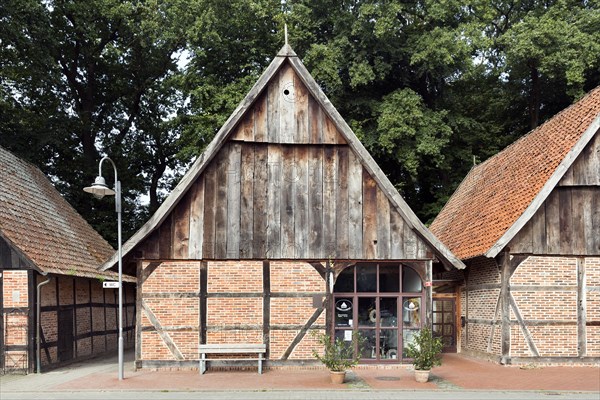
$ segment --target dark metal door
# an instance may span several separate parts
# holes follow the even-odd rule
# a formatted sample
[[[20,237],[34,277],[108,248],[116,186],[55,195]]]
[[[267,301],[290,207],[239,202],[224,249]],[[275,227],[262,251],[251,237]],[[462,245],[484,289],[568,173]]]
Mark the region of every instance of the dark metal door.
[[[443,298],[437,299],[433,298],[433,334],[437,337],[441,337],[444,345],[443,350],[445,352],[456,352],[456,318],[455,299],[451,298]]]
[[[58,358],[59,362],[71,360],[73,357],[73,347],[74,343],[73,328],[73,311],[69,309],[65,310],[59,310],[58,341]]]

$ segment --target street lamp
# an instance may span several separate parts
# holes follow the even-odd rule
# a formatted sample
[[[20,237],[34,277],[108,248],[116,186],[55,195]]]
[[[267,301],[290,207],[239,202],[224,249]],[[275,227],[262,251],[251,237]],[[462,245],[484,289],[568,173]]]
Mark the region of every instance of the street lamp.
[[[121,217],[121,184],[118,180],[116,167],[113,161],[108,157],[104,155],[99,164],[99,173],[92,185],[83,189],[85,192],[93,194],[97,199],[101,199],[107,195],[116,195],[115,200],[116,210],[118,222],[118,376],[119,380],[123,380],[124,375],[123,368],[123,324],[122,311],[123,307],[122,292],[122,240]],[[115,177],[114,181],[115,185],[114,190],[109,188],[106,184],[105,180],[102,176],[102,163],[107,159],[113,166]]]

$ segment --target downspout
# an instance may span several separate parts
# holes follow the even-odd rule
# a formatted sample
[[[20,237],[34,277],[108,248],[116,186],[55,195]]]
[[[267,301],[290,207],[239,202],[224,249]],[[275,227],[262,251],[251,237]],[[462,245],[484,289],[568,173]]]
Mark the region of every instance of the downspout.
[[[41,282],[37,285],[37,309],[36,313],[37,317],[36,322],[37,320],[36,327],[36,373],[41,373],[41,346],[40,342],[41,320],[41,287],[47,284],[51,281],[51,277],[48,277],[47,281]],[[46,276],[49,272],[41,272],[40,275]]]

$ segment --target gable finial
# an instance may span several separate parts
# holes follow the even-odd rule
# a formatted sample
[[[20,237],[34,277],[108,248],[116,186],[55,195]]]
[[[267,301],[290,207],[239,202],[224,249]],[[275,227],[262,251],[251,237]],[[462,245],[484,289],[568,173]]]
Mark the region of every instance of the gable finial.
[[[284,34],[285,44],[287,47],[288,43],[288,36],[287,23],[285,23],[284,26]]]

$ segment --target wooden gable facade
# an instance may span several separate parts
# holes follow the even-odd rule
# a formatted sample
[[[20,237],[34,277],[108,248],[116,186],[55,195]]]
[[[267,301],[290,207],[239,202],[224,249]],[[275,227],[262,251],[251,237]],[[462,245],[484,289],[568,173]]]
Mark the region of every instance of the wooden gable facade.
[[[592,138],[532,217],[510,242],[508,246],[512,254],[554,255],[571,256],[600,256],[600,134],[597,130]]]
[[[309,331],[333,332],[335,323],[334,304],[342,294],[336,294],[335,281],[343,272],[346,280],[351,275],[353,293],[355,279],[360,280],[364,269],[364,278],[376,283],[370,287],[372,305],[364,309],[368,318],[373,308],[380,310],[378,291],[384,292],[388,302],[380,311],[396,321],[385,352],[375,342],[375,328],[372,336],[374,350],[364,357],[398,363],[402,358],[403,332],[397,321],[403,302],[412,299],[421,305],[410,333],[432,319],[431,286],[423,283],[431,280],[433,262],[448,268],[465,267],[419,221],[326,97],[290,47],[286,45],[213,140],[152,218],[123,247],[125,271],[136,271],[138,279],[138,330],[136,360],[138,367],[198,367],[198,344],[258,343],[267,345],[267,364],[313,360],[312,351],[318,348],[317,339]],[[360,328],[359,317],[346,319],[345,330],[356,331]],[[353,304],[359,308],[357,295],[345,293]],[[396,282],[386,290],[384,280],[391,276]],[[104,269],[113,267],[117,260],[115,256],[104,265]]]
[[[387,259],[434,259],[434,251],[409,225],[354,152],[330,118],[309,92],[289,63],[283,63],[279,72],[240,121],[230,136],[181,200],[164,221],[140,247],[145,259],[290,259],[321,260],[329,258],[340,260]]]

